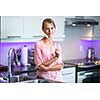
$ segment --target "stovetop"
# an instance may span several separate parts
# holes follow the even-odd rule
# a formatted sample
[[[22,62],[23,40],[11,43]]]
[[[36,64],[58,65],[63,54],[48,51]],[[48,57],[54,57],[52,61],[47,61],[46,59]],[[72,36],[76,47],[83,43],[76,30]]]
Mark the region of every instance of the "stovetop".
[[[91,65],[95,65],[95,62],[97,59],[95,61],[91,61],[86,59],[75,59],[73,60],[64,60],[64,64],[68,64],[75,65],[82,66],[89,65],[87,66]]]

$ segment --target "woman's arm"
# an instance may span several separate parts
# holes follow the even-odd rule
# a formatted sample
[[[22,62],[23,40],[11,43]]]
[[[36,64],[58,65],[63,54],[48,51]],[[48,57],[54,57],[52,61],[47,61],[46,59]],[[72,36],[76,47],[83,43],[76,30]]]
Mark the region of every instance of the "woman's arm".
[[[62,69],[63,65],[61,64],[58,64],[54,65],[50,67],[45,67],[44,65],[40,65],[37,70],[42,71],[57,71]]]
[[[58,58],[55,56],[49,60],[42,63],[42,65],[46,66],[47,67],[57,60]]]
[[[55,51],[55,56],[49,60],[42,63],[43,65],[48,67],[50,65],[54,62],[59,58],[59,54],[60,54],[58,50]]]
[[[57,71],[62,69],[63,65],[61,64],[56,64],[56,65],[49,67],[48,67],[44,70],[49,71]]]

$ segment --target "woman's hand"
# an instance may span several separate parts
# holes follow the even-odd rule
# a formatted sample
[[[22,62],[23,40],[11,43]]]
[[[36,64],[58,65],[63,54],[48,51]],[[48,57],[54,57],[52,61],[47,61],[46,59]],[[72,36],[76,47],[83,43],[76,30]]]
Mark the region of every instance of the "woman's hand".
[[[48,71],[48,67],[43,65],[41,65],[36,69],[39,71],[43,71],[41,72],[45,71]]]
[[[60,54],[60,53],[56,48],[55,53],[55,57],[59,58]]]

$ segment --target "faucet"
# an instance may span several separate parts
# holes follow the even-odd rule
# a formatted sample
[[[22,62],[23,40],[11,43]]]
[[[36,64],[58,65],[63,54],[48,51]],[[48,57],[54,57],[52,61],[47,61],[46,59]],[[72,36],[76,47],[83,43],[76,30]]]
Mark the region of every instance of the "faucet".
[[[13,69],[12,66],[12,55],[14,55],[14,60],[17,65],[18,65],[18,59],[16,51],[14,48],[10,48],[8,52],[8,82],[12,81],[10,80],[13,75],[12,74]]]

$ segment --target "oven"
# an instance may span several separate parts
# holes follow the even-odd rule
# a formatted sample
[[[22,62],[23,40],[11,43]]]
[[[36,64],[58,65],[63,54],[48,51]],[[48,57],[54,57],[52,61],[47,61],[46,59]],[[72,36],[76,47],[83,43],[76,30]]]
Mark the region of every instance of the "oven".
[[[64,64],[72,65],[75,66],[75,83],[99,83],[100,81],[100,65],[96,65],[95,63],[91,61],[87,61],[86,59],[74,59],[76,60],[72,60],[64,61]]]
[[[78,70],[77,75],[77,82],[80,83],[99,83],[100,81],[100,67],[94,66],[91,68],[83,68],[82,70],[82,68]]]

